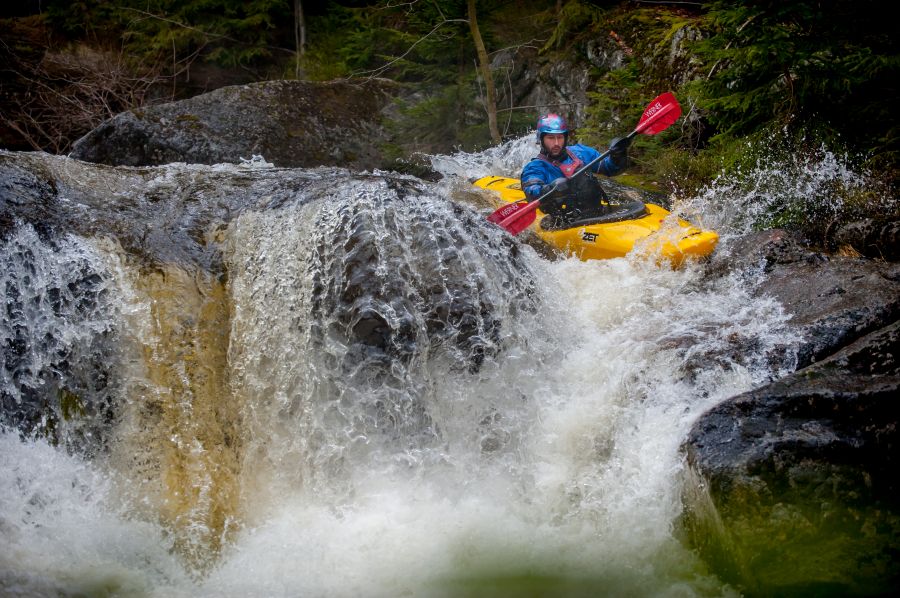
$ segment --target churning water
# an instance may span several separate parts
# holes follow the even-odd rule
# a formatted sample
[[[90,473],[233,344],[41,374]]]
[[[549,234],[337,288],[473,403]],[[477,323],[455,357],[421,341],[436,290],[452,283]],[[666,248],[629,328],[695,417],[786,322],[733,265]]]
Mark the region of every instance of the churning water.
[[[56,396],[62,406],[30,421],[42,438],[23,441],[15,431],[0,435],[0,585],[7,595],[235,596],[732,595],[679,540],[681,444],[695,418],[715,403],[790,371],[796,343],[778,303],[751,294],[755,278],[746,272],[714,277],[695,264],[675,271],[633,258],[602,261],[550,260],[488,225],[464,178],[449,177],[432,188],[416,181],[330,172],[318,188],[313,182],[296,190],[301,200],[272,200],[204,230],[203,246],[221,251],[221,266],[211,269],[139,263],[111,236],[68,236],[51,241],[24,224],[0,244],[0,279],[7,291],[7,308],[0,334],[7,350],[0,378],[5,406]],[[515,172],[531,149],[526,139],[481,154],[434,157],[435,168],[460,177]],[[207,167],[174,165],[151,170],[159,192],[187,193],[180,180]],[[695,221],[708,206],[744,197],[724,185],[688,202]],[[711,215],[724,240],[744,229],[744,211],[729,219],[718,209]]]

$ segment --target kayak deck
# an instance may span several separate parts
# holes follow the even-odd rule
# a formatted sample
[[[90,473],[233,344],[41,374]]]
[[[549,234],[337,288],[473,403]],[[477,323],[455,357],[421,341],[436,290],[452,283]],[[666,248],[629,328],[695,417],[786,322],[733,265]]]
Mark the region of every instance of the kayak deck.
[[[701,229],[682,219],[675,219],[668,210],[653,204],[645,204],[646,210],[638,218],[628,215],[642,212],[626,208],[632,204],[626,204],[621,210],[623,218],[610,222],[608,217],[602,217],[599,222],[585,224],[577,223],[570,228],[544,227],[541,222],[546,214],[538,208],[535,223],[530,227],[544,241],[562,251],[574,255],[583,260],[617,258],[636,251],[649,257],[658,256],[667,260],[677,267],[687,258],[696,258],[708,255],[713,251],[718,241],[718,233]],[[498,205],[526,200],[518,180],[506,177],[490,176],[473,181],[475,186],[495,192],[499,200]],[[611,206],[613,219],[620,210],[618,206]]]

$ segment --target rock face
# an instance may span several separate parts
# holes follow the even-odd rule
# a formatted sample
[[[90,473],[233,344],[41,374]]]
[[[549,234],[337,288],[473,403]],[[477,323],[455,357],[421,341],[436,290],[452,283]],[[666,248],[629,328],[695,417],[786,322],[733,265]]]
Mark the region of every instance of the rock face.
[[[848,246],[863,255],[890,261],[900,261],[900,220],[882,220],[869,218],[849,223],[841,227],[836,231],[832,240],[837,246]]]
[[[900,587],[900,569],[895,558],[900,545],[900,509],[894,473],[898,462],[898,423],[900,387],[900,266],[852,258],[828,257],[805,250],[783,231],[769,231],[746,237],[719,260],[733,268],[755,264],[766,274],[755,291],[777,297],[805,337],[798,356],[801,369],[782,379],[719,404],[696,422],[684,446],[688,464],[685,523],[690,541],[721,576],[750,594],[866,595],[888,593]]]
[[[571,60],[561,60],[550,63],[544,63],[539,60],[535,49],[528,47],[498,52],[492,63],[492,68],[501,72],[508,70],[512,89],[501,89],[498,107],[506,106],[511,102],[517,106],[533,106],[533,115],[550,111],[558,112],[567,116],[571,126],[578,127],[584,121],[585,109],[588,104],[586,91],[590,86],[591,76],[589,64],[583,61]]]
[[[390,101],[393,85],[385,80],[374,79],[361,82],[338,81],[322,83],[299,81],[271,81],[223,88],[185,100],[124,112],[104,123],[76,142],[70,156],[81,160],[111,165],[145,166],[179,162],[207,164],[234,163],[259,155],[279,167],[309,167],[323,165],[340,165],[356,170],[371,169],[381,165],[380,143],[387,139],[381,124],[381,111]]]
[[[900,316],[900,264],[842,256],[826,256],[803,247],[796,238],[781,230],[772,230],[749,235],[716,255],[711,267],[713,272],[720,274],[725,270],[749,272],[760,277],[756,290],[756,294],[772,296],[780,302],[804,338],[799,349],[797,367],[801,368],[830,355],[863,335],[895,322]]]

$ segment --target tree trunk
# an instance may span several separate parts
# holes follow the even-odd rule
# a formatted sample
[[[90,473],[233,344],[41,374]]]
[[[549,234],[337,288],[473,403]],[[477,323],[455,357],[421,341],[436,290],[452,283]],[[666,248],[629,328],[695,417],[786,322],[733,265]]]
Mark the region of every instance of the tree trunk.
[[[295,77],[299,79],[300,69],[300,58],[305,53],[306,39],[306,35],[305,20],[303,12],[301,0],[295,0],[294,4],[295,20],[295,44],[296,48],[295,69]]]
[[[486,50],[477,24],[475,0],[467,0],[468,12],[468,19],[473,39],[476,47],[480,72],[485,83],[487,96],[486,107],[491,137],[495,144],[501,143],[501,137],[498,129],[497,120],[496,93]]]

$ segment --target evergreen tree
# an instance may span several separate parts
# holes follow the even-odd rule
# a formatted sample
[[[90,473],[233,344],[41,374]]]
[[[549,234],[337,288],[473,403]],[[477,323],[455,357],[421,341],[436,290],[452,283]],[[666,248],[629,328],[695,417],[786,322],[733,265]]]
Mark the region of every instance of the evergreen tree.
[[[707,77],[692,85],[720,132],[742,135],[770,124],[799,124],[831,129],[842,134],[847,142],[861,148],[882,152],[896,152],[898,136],[895,111],[898,60],[895,25],[889,15],[889,3],[883,0],[834,0],[830,2],[811,0],[784,2],[777,0],[756,0],[738,3],[717,0],[709,4],[709,37],[696,48],[711,66]]]

